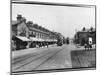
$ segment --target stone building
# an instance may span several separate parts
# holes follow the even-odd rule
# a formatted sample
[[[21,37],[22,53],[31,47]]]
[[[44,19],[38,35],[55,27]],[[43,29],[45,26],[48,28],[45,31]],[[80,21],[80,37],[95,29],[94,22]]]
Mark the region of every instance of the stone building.
[[[76,44],[84,45],[84,44],[89,42],[89,37],[91,37],[93,42],[91,43],[95,44],[96,42],[96,32],[94,28],[92,31],[89,29],[88,29],[84,31],[79,31],[75,34],[74,41]]]
[[[18,14],[17,19],[16,21],[12,21],[11,30],[11,38],[12,40],[15,44],[16,49],[30,48],[29,47],[31,39],[30,41],[29,36],[29,30],[26,24],[26,19],[20,15],[19,16]]]
[[[36,47],[36,45],[40,46],[41,44],[41,47],[44,43],[47,44],[53,44],[57,42],[57,37],[55,33],[56,32],[53,32],[45,28],[40,26],[37,24],[35,24],[31,21],[25,21],[27,20],[23,17],[21,16],[23,15],[17,15],[17,20],[13,21],[12,20],[11,31],[11,39],[15,44],[17,50],[17,48],[20,49],[32,47]]]

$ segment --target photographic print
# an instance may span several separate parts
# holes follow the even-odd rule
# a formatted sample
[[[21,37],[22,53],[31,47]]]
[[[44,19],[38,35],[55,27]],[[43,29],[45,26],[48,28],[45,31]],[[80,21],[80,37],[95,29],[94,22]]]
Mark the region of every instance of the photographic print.
[[[17,73],[33,73],[53,71],[63,71],[76,70],[80,70],[85,69],[83,70],[92,69],[92,70],[96,69],[96,22],[95,24],[96,18],[96,6],[94,5],[88,5],[68,4],[63,4],[40,2],[20,1],[12,1],[11,4],[11,72],[12,74]]]

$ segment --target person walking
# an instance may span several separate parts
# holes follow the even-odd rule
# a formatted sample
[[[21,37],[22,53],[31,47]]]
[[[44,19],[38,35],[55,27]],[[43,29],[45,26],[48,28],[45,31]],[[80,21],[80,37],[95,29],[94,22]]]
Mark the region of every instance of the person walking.
[[[92,39],[93,38],[89,37],[89,50],[91,50],[92,46]]]
[[[85,49],[85,51],[87,47],[87,43],[84,44]]]

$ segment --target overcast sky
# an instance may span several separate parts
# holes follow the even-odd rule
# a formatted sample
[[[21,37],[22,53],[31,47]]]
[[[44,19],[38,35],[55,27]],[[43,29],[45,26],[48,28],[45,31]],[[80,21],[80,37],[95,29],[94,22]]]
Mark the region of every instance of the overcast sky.
[[[59,32],[66,37],[73,37],[75,33],[75,28],[76,30],[80,30],[84,27],[89,28],[92,26],[95,27],[95,8],[93,7],[76,7],[62,6],[58,6],[44,5],[28,4],[12,4],[12,20],[16,20],[17,13],[18,14],[20,14],[28,20],[26,21],[33,21],[33,23],[37,23],[40,26],[42,26],[50,30],[57,32]]]

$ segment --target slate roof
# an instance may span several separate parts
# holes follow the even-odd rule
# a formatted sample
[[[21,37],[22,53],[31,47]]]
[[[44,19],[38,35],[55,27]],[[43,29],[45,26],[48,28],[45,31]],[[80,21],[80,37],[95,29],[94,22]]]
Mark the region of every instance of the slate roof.
[[[11,23],[13,25],[17,25],[22,22],[13,20]]]

